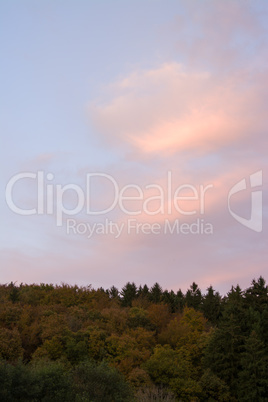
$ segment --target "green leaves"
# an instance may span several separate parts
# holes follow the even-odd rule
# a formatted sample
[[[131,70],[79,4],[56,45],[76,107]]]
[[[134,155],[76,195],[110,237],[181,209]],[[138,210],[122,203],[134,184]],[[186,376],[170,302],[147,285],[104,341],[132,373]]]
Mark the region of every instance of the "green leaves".
[[[203,401],[264,401],[268,392],[267,376],[268,326],[268,292],[264,279],[260,277],[244,292],[237,285],[223,298],[210,286],[204,296],[195,281],[186,293],[165,290],[157,283],[149,289],[146,285],[137,287],[135,283],[126,283],[121,292],[113,286],[108,290],[65,285],[0,285],[0,370],[0,400],[9,401],[105,401],[135,400],[126,384],[127,380],[140,398],[156,398],[160,400]]]
[[[122,402],[133,401],[132,391],[119,372],[105,363],[97,364],[91,361],[85,361],[74,368],[70,369],[59,362],[51,362],[46,360],[37,362],[31,365],[25,365],[21,363],[13,366],[0,361],[0,379],[1,383],[0,392],[0,400],[6,402],[23,401],[27,402],[31,401],[54,402],[80,402],[84,401],[97,402]]]
[[[108,402],[129,402],[133,401],[132,392],[122,375],[115,369],[110,367],[105,363],[97,364],[91,361],[87,361],[82,363],[73,370],[73,388],[75,396],[75,401]]]
[[[242,369],[239,373],[239,379],[238,394],[241,400],[250,402],[251,401],[264,401],[268,394],[268,361],[267,350],[265,350],[264,344],[259,338],[256,332],[252,331],[245,343],[244,351],[241,355],[241,363]]]

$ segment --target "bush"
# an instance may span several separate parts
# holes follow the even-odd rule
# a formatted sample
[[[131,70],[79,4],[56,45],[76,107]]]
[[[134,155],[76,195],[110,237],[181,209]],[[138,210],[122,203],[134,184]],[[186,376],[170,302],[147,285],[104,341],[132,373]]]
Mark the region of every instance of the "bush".
[[[162,387],[150,387],[152,388],[147,387],[139,390],[136,395],[137,401],[138,402],[176,402],[176,399],[174,394],[170,391]]]
[[[122,402],[133,401],[132,391],[120,373],[116,369],[109,367],[107,363],[103,362],[99,364],[90,361],[86,361],[79,364],[73,371],[74,388],[75,400],[77,402],[85,401],[96,402]]]

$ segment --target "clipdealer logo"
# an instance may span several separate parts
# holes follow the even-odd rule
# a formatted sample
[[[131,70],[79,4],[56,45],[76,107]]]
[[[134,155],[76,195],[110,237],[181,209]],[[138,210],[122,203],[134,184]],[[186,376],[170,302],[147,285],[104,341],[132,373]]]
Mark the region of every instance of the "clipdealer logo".
[[[47,214],[56,216],[56,225],[62,227],[64,216],[73,216],[83,212],[90,216],[102,216],[107,214],[118,208],[124,215],[131,216],[179,215],[183,216],[204,215],[207,192],[214,187],[212,184],[195,186],[191,184],[184,184],[174,187],[172,180],[172,172],[168,171],[164,186],[154,183],[148,184],[143,187],[136,184],[130,184],[120,187],[115,178],[108,174],[104,173],[87,173],[84,188],[76,184],[69,184],[65,185],[57,184],[53,184],[54,175],[51,173],[46,174],[39,170],[37,173],[29,172],[18,173],[11,178],[7,184],[6,189],[6,201],[8,206],[14,213],[26,216]],[[14,192],[17,184],[28,180],[33,180],[36,188],[37,200],[38,204],[29,209],[22,208],[15,199]],[[94,180],[104,180],[109,187],[110,191],[109,195],[111,200],[110,202],[106,196],[108,204],[105,208],[94,210],[93,205],[94,200],[98,199],[98,195],[96,189],[99,183]],[[76,204],[71,208],[66,208],[66,200],[71,193],[76,196]],[[154,195],[148,196],[149,191],[153,191]]]
[[[251,218],[247,219],[239,215],[232,211],[230,204],[231,197],[236,194],[247,189],[246,179],[244,178],[234,185],[229,192],[228,197],[228,208],[230,213],[237,222],[250,229],[257,232],[262,232],[262,190],[256,190],[251,192],[251,212],[250,217]],[[262,170],[250,175],[249,180],[250,178],[250,187],[254,188],[262,186]]]
[[[135,184],[128,184],[120,188],[115,178],[108,174],[99,172],[86,174],[85,188],[73,183],[64,185],[52,183],[54,176],[51,172],[46,174],[42,171],[35,172],[24,172],[14,175],[8,182],[6,188],[6,201],[10,210],[17,214],[25,216],[46,214],[56,216],[56,226],[62,226],[66,217],[72,217],[81,213],[91,216],[104,216],[117,208],[126,216],[153,216],[158,215],[172,216],[174,222],[174,214],[182,216],[204,216],[207,192],[214,188],[213,184],[195,186],[191,184],[183,184],[174,188],[172,181],[172,172],[168,171],[164,187],[154,183],[142,187]],[[262,232],[262,190],[254,188],[262,186],[262,170],[250,175],[250,186],[255,190],[251,192],[251,215],[248,220],[234,212],[231,207],[231,198],[236,194],[247,188],[245,177],[230,189],[227,198],[229,214],[238,222],[251,230],[258,232]],[[37,202],[33,208],[26,209],[17,204],[14,199],[14,189],[18,183],[25,180],[33,180],[36,186]],[[92,203],[94,197],[93,184],[94,179],[106,180],[113,190],[113,195],[110,204],[103,209],[93,210]],[[70,192],[74,194],[76,199],[76,204],[70,208],[66,208],[66,198]],[[148,189],[157,192],[152,196],[145,196]],[[69,219],[68,226],[74,228],[74,220]],[[205,226],[204,220],[197,219],[198,222]],[[157,202],[158,207],[153,210],[152,206]],[[176,225],[182,224],[176,219]],[[155,228],[147,233],[154,233]],[[191,207],[185,208],[186,203]],[[168,228],[170,224],[165,220]],[[202,234],[207,232],[202,229]],[[133,195],[129,195],[130,189]],[[139,229],[137,233],[144,230]],[[145,222],[145,226],[150,224]],[[134,204],[136,208],[132,209]],[[169,232],[173,233],[173,229]]]

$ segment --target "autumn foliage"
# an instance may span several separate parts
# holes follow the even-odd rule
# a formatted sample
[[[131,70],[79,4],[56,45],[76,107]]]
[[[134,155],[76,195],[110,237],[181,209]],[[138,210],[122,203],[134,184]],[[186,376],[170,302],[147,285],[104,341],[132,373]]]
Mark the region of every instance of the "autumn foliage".
[[[150,290],[146,285],[138,287],[133,283],[126,284],[121,291],[113,287],[107,290],[65,285],[57,286],[44,284],[36,285],[17,284],[0,285],[0,400],[7,401],[164,401],[267,401],[268,389],[267,371],[268,323],[268,296],[264,278],[252,281],[250,288],[243,291],[238,286],[222,297],[210,286],[204,296],[194,282],[186,293],[163,290],[157,282]]]

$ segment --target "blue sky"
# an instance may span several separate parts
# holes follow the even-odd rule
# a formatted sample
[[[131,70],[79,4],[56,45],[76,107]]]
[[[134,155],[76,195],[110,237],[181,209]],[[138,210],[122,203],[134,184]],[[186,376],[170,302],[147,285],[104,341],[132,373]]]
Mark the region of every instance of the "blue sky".
[[[0,5],[1,89],[1,175],[1,244],[0,257],[3,282],[65,282],[107,287],[114,285],[121,286],[128,281],[151,284],[158,280],[165,288],[184,289],[196,280],[204,291],[211,283],[224,293],[234,284],[249,285],[253,278],[267,273],[267,115],[265,107],[267,100],[267,3],[263,1],[164,1],[160,0],[132,1],[2,1]],[[81,235],[67,234],[66,227],[57,227],[53,216],[20,216],[11,211],[5,200],[5,188],[11,177],[17,173],[43,171],[54,175],[53,184],[65,185],[71,183],[84,187],[86,173],[101,172],[111,175],[122,185],[134,184],[144,188],[148,184],[163,185],[168,170],[173,171],[174,185],[189,183],[196,186],[211,182],[215,188],[210,197],[205,218],[215,226],[213,236],[185,236],[123,235],[116,240],[110,235],[96,235],[89,239]],[[245,177],[249,184],[249,176],[256,171],[263,171],[263,231],[258,233],[242,226],[231,217],[227,209],[227,196],[230,188]],[[16,202],[29,206],[36,202],[36,188],[33,182],[25,180],[15,188]],[[237,213],[250,217],[250,194],[248,190],[236,202]],[[96,205],[101,205],[112,196],[101,184],[96,190]],[[82,211],[76,218],[78,222],[95,223],[99,220]],[[127,220],[119,209],[106,216],[119,224]],[[163,226],[163,216],[154,215],[153,221]],[[70,193],[65,202],[73,206],[75,202]],[[140,221],[153,223],[151,219],[141,214]],[[172,223],[178,216],[172,215]]]

